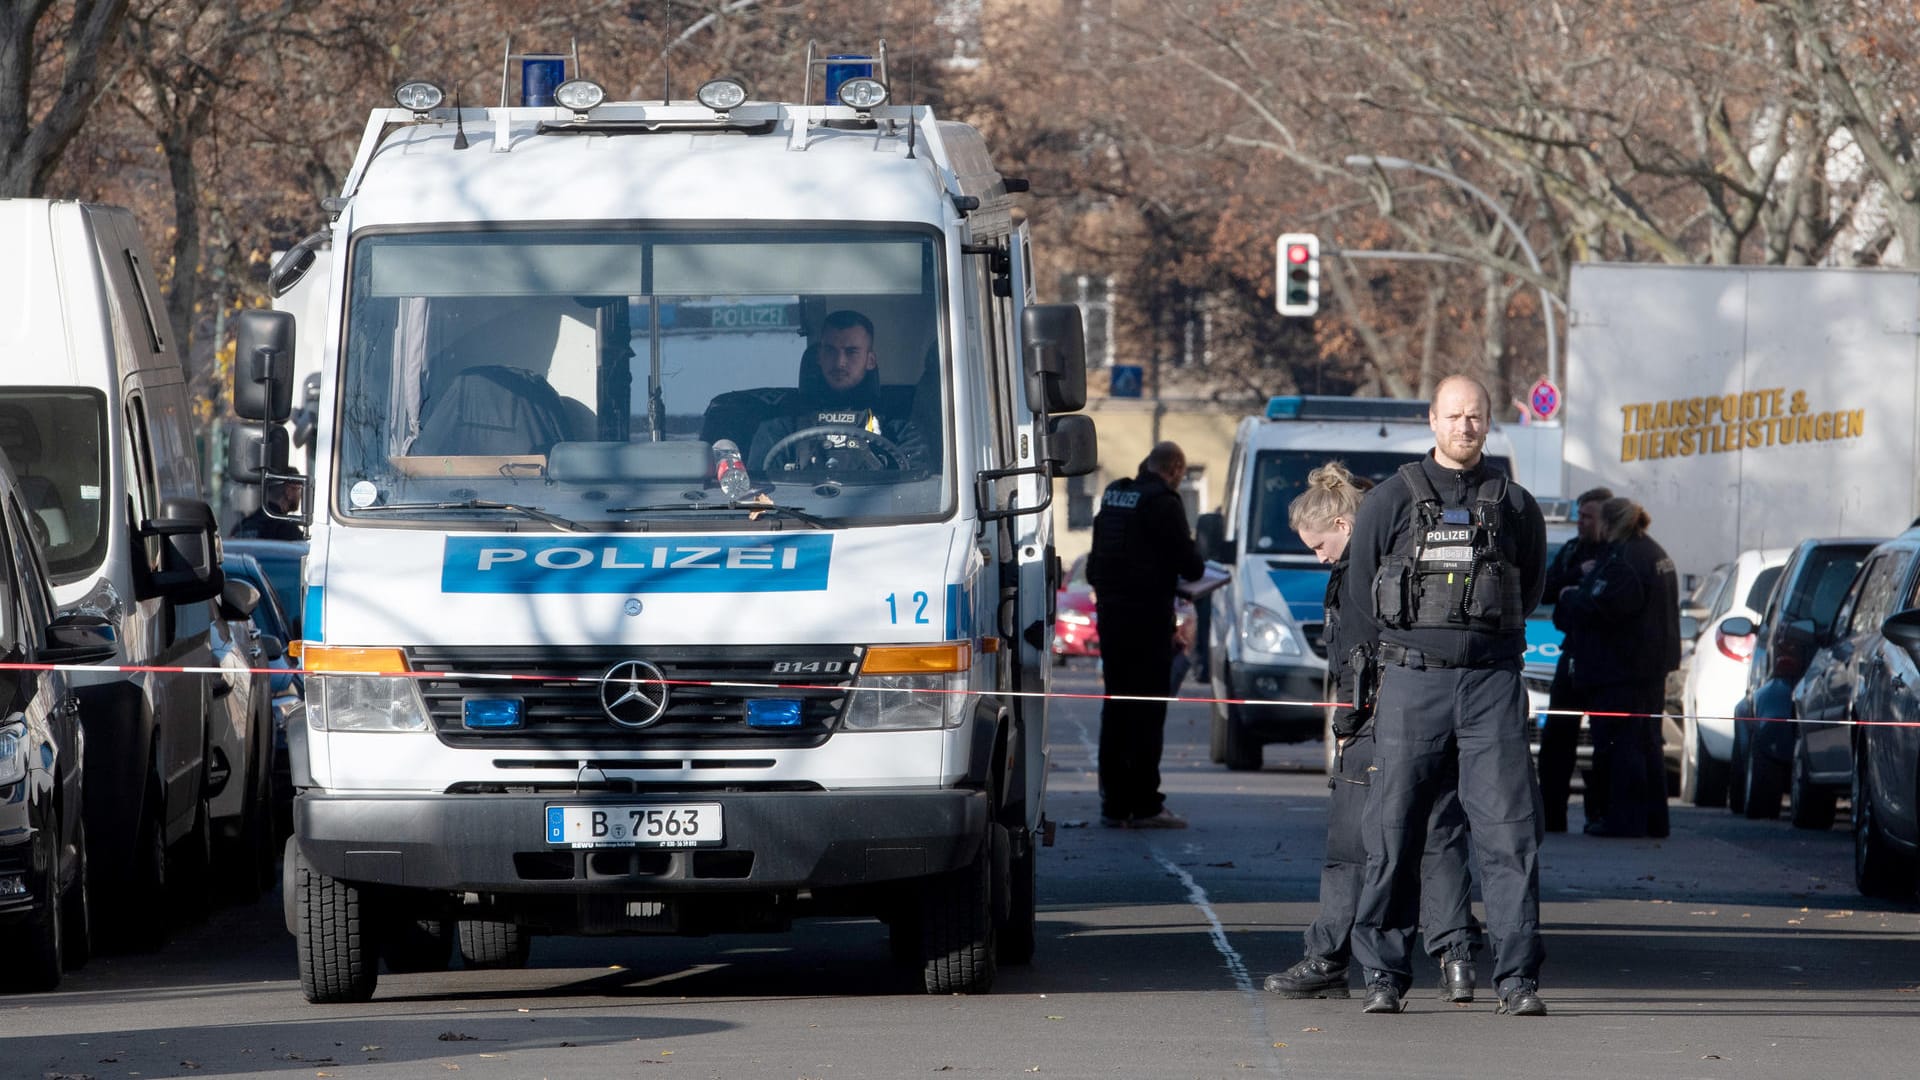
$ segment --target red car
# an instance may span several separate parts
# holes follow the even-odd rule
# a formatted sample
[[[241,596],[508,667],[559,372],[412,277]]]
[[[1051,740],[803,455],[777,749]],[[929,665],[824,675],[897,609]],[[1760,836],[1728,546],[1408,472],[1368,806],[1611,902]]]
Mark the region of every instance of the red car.
[[[1065,664],[1070,656],[1098,656],[1100,652],[1093,591],[1085,576],[1085,555],[1075,560],[1069,573],[1056,593],[1056,612],[1052,649],[1057,664]]]
[[[1094,593],[1085,576],[1085,555],[1076,559],[1066,579],[1056,593],[1056,613],[1052,649],[1056,664],[1064,665],[1071,656],[1100,656],[1100,647]],[[1179,598],[1176,602],[1176,623],[1175,640],[1176,652],[1184,653],[1192,648],[1194,608],[1188,601]]]

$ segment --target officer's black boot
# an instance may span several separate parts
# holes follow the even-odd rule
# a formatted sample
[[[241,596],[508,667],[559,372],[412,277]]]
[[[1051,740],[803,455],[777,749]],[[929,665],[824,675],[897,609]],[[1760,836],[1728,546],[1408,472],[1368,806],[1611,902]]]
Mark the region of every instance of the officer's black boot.
[[[1324,958],[1307,956],[1283,972],[1267,976],[1263,984],[1265,991],[1287,998],[1348,998],[1350,994],[1347,965]]]
[[[1455,1003],[1469,1003],[1475,1000],[1476,984],[1476,968],[1470,953],[1463,951],[1458,953],[1449,953],[1441,962],[1441,996],[1443,1000]]]
[[[1499,1013],[1518,1016],[1543,1016],[1547,1014],[1547,1007],[1539,995],[1536,982],[1526,979],[1510,980],[1501,990]]]
[[[1377,1013],[1390,1014],[1403,1012],[1405,1008],[1400,989],[1392,980],[1390,976],[1377,972],[1369,972],[1366,997],[1363,1006],[1363,1013]]]

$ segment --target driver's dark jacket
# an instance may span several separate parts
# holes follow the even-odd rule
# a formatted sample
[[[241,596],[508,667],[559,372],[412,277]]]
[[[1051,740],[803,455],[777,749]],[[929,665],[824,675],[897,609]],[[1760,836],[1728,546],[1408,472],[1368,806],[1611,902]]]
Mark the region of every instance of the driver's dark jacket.
[[[845,392],[836,392],[822,385],[805,389],[795,398],[789,414],[763,421],[755,431],[745,459],[749,469],[759,472],[764,468],[781,469],[783,462],[793,462],[797,454],[820,450],[821,444],[806,442],[781,453],[782,462],[765,464],[765,457],[780,440],[797,431],[829,424],[868,428],[870,421],[877,421],[878,435],[898,448],[901,460],[893,464],[900,469],[919,467],[928,462],[927,443],[917,424],[908,416],[889,416],[880,412],[878,372],[869,372],[865,381]],[[827,464],[826,457],[832,457],[832,468],[872,469],[863,447],[868,447],[884,462],[889,453],[883,443],[866,444],[855,437],[845,436],[847,451],[835,453],[812,453],[816,466]]]
[[[1343,612],[1359,641],[1371,637],[1420,651],[1433,660],[1452,667],[1487,668],[1519,665],[1526,649],[1525,629],[1491,632],[1467,628],[1404,629],[1379,627],[1375,613],[1373,586],[1383,556],[1414,551],[1415,495],[1397,472],[1370,491],[1360,505],[1349,547],[1350,561],[1348,596],[1352,601]],[[1505,511],[1497,540],[1507,560],[1520,569],[1522,615],[1532,611],[1541,598],[1547,559],[1544,518],[1534,497],[1517,484],[1510,485],[1510,497],[1518,496],[1519,507]],[[1502,468],[1484,457],[1470,469],[1454,470],[1441,466],[1430,450],[1420,465],[1446,507],[1469,506],[1478,495],[1482,481]]]

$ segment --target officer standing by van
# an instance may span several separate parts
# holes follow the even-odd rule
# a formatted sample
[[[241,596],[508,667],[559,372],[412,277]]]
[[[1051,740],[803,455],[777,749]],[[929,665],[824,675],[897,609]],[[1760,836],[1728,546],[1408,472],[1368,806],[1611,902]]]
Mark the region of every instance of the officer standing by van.
[[[1420,867],[1432,805],[1449,783],[1456,783],[1479,862],[1479,879],[1495,953],[1493,978],[1502,1014],[1545,1015],[1537,981],[1544,954],[1538,911],[1539,796],[1529,744],[1527,699],[1521,676],[1526,617],[1541,597],[1547,553],[1543,517],[1534,498],[1482,455],[1491,420],[1491,395],[1476,379],[1457,375],[1441,380],[1429,409],[1435,450],[1388,478],[1360,505],[1351,546],[1348,611],[1372,615],[1384,670],[1375,713],[1376,768],[1367,810],[1367,875],[1355,927],[1354,950],[1368,977],[1364,1012],[1398,1013],[1411,982],[1410,944],[1420,907]]]
[[[1162,442],[1154,446],[1134,477],[1119,479],[1105,489],[1094,523],[1086,576],[1094,589],[1107,701],[1102,706],[1098,771],[1103,823],[1119,828],[1184,828],[1188,822],[1165,808],[1159,772],[1167,704],[1164,700],[1114,700],[1114,696],[1164,699],[1169,693],[1173,660],[1174,606],[1177,579],[1198,580],[1206,569],[1190,532],[1179,485],[1186,472],[1186,457],[1177,443]]]

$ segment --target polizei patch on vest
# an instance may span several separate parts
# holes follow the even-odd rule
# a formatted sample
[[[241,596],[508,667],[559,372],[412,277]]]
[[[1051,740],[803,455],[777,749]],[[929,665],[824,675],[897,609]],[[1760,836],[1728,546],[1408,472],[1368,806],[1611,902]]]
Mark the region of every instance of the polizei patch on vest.
[[[1103,497],[1103,505],[1121,508],[1133,508],[1137,506],[1141,495],[1138,491],[1107,491]]]
[[[445,593],[582,594],[609,593],[751,593],[817,591],[826,589],[833,537],[826,534],[777,537],[677,537],[672,539],[605,537],[593,539],[448,536],[446,540],[441,587]]]

